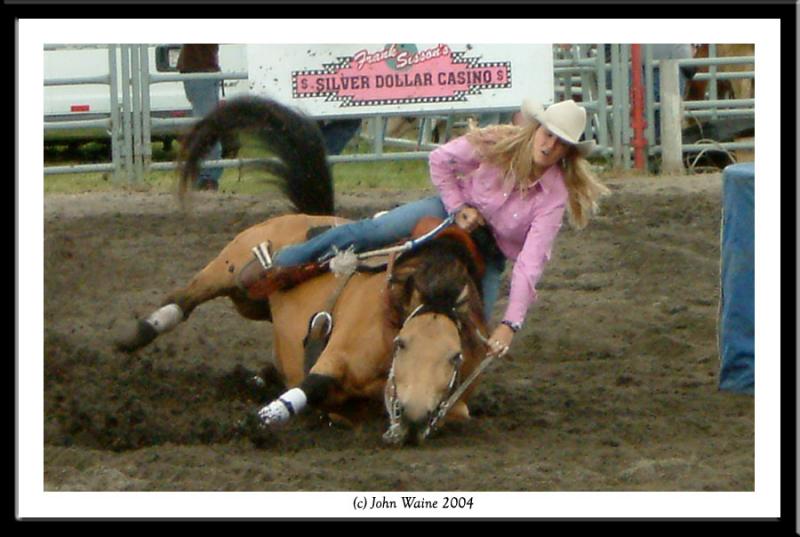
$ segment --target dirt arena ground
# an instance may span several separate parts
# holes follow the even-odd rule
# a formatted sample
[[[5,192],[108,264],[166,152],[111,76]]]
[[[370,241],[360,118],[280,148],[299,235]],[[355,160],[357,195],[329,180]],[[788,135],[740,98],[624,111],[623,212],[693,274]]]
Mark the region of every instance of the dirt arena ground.
[[[333,426],[315,412],[306,413],[277,434],[255,439],[236,426],[242,418],[282,389],[274,380],[260,391],[247,381],[258,372],[270,379],[270,324],[242,320],[225,298],[198,307],[188,322],[131,356],[112,350],[112,337],[123,322],[150,314],[170,289],[184,283],[242,229],[288,209],[283,201],[218,193],[199,193],[192,214],[181,213],[172,195],[141,192],[45,196],[44,349],[44,488],[51,491],[754,491],[754,399],[717,391],[716,321],[719,293],[720,174],[690,176],[609,179],[614,195],[604,201],[600,215],[582,233],[564,227],[539,288],[540,298],[507,358],[490,366],[472,403],[472,422],[445,427],[418,448],[393,448],[381,443],[386,420],[376,420],[355,431]],[[339,214],[355,219],[423,195],[424,191],[337,195]]]

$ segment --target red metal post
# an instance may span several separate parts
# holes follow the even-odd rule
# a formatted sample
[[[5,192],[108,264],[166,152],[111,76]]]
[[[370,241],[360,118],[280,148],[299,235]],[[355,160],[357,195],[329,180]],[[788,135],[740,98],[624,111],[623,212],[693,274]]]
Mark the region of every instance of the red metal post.
[[[631,44],[631,67],[632,71],[631,96],[631,122],[633,133],[633,138],[631,142],[634,152],[634,167],[640,170],[644,170],[646,161],[645,150],[647,143],[644,133],[646,126],[646,122],[644,118],[644,89],[642,79],[642,64],[641,45],[637,44]]]

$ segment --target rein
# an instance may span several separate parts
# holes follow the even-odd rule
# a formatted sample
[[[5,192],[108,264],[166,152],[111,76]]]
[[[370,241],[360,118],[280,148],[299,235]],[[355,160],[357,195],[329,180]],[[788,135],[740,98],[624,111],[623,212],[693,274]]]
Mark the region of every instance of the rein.
[[[425,242],[433,238],[450,225],[454,223],[455,219],[455,215],[450,215],[433,229],[421,236],[396,246],[355,254],[359,260],[365,259],[371,257],[392,254],[402,253],[416,248]]]

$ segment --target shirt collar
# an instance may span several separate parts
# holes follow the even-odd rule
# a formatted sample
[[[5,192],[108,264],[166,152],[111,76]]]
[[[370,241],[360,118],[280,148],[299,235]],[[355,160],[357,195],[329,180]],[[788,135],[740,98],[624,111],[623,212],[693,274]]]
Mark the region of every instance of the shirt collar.
[[[560,180],[563,176],[563,172],[560,166],[556,164],[553,164],[544,172],[538,181],[534,184],[534,188],[543,193],[548,194],[551,192],[554,182]]]

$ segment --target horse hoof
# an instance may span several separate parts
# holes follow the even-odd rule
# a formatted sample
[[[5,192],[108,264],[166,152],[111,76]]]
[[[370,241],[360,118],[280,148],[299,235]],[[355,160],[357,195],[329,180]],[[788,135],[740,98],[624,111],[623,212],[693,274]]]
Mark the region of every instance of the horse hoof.
[[[156,338],[158,334],[154,327],[149,323],[143,320],[138,320],[136,323],[128,325],[121,334],[115,338],[114,346],[118,350],[125,352],[132,352],[150,343]]]
[[[273,447],[277,445],[278,438],[275,432],[270,428],[264,427],[258,415],[254,413],[250,415],[248,415],[237,423],[235,428],[238,435],[243,438],[249,439],[255,448],[262,449]]]

